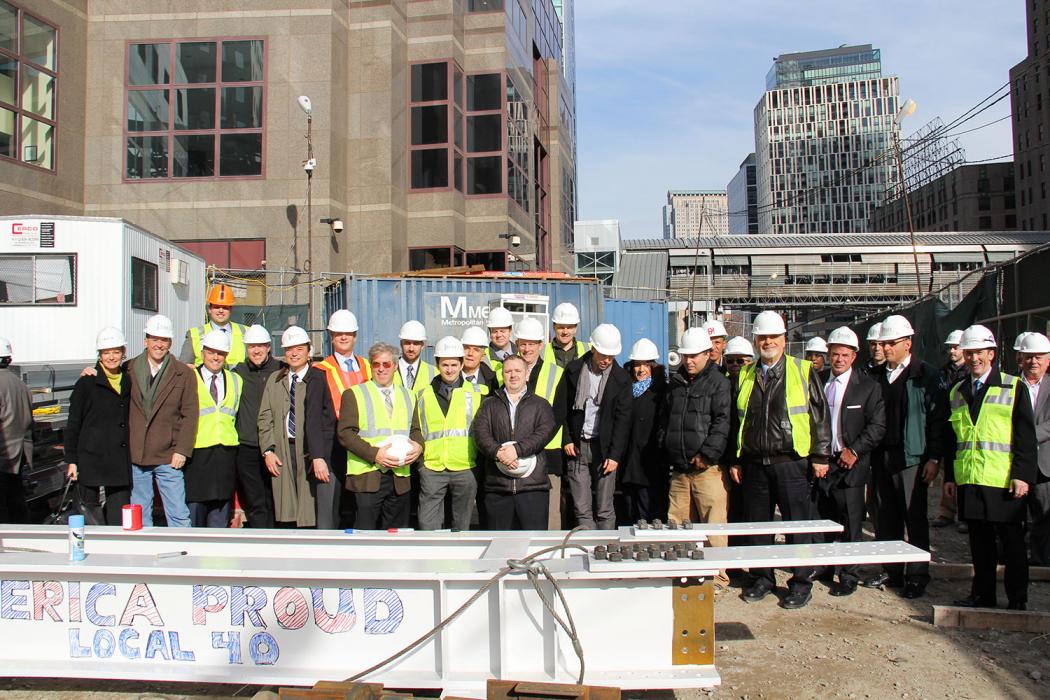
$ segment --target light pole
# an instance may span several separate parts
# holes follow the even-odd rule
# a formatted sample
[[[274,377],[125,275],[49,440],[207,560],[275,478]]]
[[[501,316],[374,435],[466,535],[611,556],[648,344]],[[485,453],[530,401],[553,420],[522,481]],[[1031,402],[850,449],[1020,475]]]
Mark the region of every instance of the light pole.
[[[312,176],[316,163],[313,153],[312,142],[312,103],[309,97],[301,94],[298,98],[298,104],[307,117],[307,160],[302,164],[307,177],[307,256],[304,266],[307,275],[308,315],[307,330],[311,330],[313,323],[313,288],[308,279],[312,273]]]
[[[903,170],[903,163],[900,136],[900,127],[903,120],[915,112],[917,105],[914,100],[908,98],[894,117],[893,122],[895,128],[894,132],[895,152],[901,194],[903,198],[913,255],[913,260],[916,277],[916,283],[918,295],[916,299],[921,299],[923,295],[922,291],[913,221],[909,197]],[[931,283],[932,281],[932,269],[931,271]]]

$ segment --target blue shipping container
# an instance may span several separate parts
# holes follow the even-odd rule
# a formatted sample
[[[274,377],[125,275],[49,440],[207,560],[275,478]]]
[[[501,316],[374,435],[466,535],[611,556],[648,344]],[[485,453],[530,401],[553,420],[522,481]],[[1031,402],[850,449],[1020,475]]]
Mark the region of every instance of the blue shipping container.
[[[550,314],[558,303],[570,302],[580,310],[581,318],[577,336],[585,341],[603,317],[603,300],[601,288],[597,282],[530,279],[440,277],[436,278],[382,278],[353,276],[348,279],[350,287],[348,297],[349,308],[357,315],[360,327],[356,351],[363,355],[373,343],[381,341],[397,346],[400,326],[408,319],[420,320],[427,327],[429,343],[424,356],[431,361],[433,344],[443,335],[460,336],[465,328],[471,325],[485,327],[488,310],[500,304],[503,295],[533,295],[549,297],[546,313]],[[339,297],[334,294],[325,298],[326,316],[336,309],[331,307]]]
[[[631,346],[640,338],[647,338],[654,342],[659,350],[661,364],[666,365],[668,346],[668,336],[667,307],[665,302],[612,299],[604,299],[604,322],[612,324],[620,330],[622,338],[622,351],[617,358],[622,365],[627,362]]]

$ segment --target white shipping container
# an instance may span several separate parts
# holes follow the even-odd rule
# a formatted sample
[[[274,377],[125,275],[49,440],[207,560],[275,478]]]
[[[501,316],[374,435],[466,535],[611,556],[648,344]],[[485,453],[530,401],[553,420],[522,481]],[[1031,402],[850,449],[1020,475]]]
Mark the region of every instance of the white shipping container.
[[[95,338],[101,327],[116,326],[125,333],[130,357],[141,353],[145,321],[156,312],[172,318],[175,334],[173,352],[178,353],[188,328],[203,321],[206,290],[206,265],[204,259],[122,219],[31,215],[0,217],[0,335],[11,340],[15,364],[82,362],[90,364],[96,359]]]

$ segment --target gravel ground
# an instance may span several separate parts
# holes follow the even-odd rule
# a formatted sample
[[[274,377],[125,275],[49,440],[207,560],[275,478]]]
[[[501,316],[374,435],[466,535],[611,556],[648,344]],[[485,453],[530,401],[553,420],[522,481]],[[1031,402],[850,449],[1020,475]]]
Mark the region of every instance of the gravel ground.
[[[1050,698],[1050,635],[1009,632],[952,630],[932,627],[932,604],[946,604],[969,593],[969,581],[934,579],[925,598],[908,602],[891,590],[879,591],[860,588],[851,598],[830,597],[826,583],[815,583],[813,600],[804,610],[784,611],[771,596],[756,605],[742,602],[737,587],[724,592],[716,601],[716,661],[724,683],[712,692],[700,691],[625,693],[625,697],[652,700],[698,700],[706,697],[733,699],[818,697],[825,698],[939,698],[1008,699]],[[0,696],[6,700],[50,699],[207,698],[251,697],[259,687],[36,679],[0,679]],[[967,539],[952,528],[932,529],[934,562],[969,562]],[[1029,610],[1050,611],[1050,582],[1031,583]],[[937,514],[936,502],[931,498],[931,514]]]

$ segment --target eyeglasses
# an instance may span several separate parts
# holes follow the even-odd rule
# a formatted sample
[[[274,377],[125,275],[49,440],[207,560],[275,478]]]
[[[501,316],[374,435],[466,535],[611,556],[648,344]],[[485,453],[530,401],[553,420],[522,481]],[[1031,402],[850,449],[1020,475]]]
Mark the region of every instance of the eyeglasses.
[[[894,340],[886,341],[876,341],[876,344],[881,346],[888,347],[893,347],[901,343],[905,342],[906,338],[902,338]]]
[[[388,369],[394,366],[392,361],[372,361],[371,365],[373,369]]]
[[[728,365],[742,365],[746,364],[746,359],[741,357],[742,358],[733,358],[727,357],[724,362]]]

